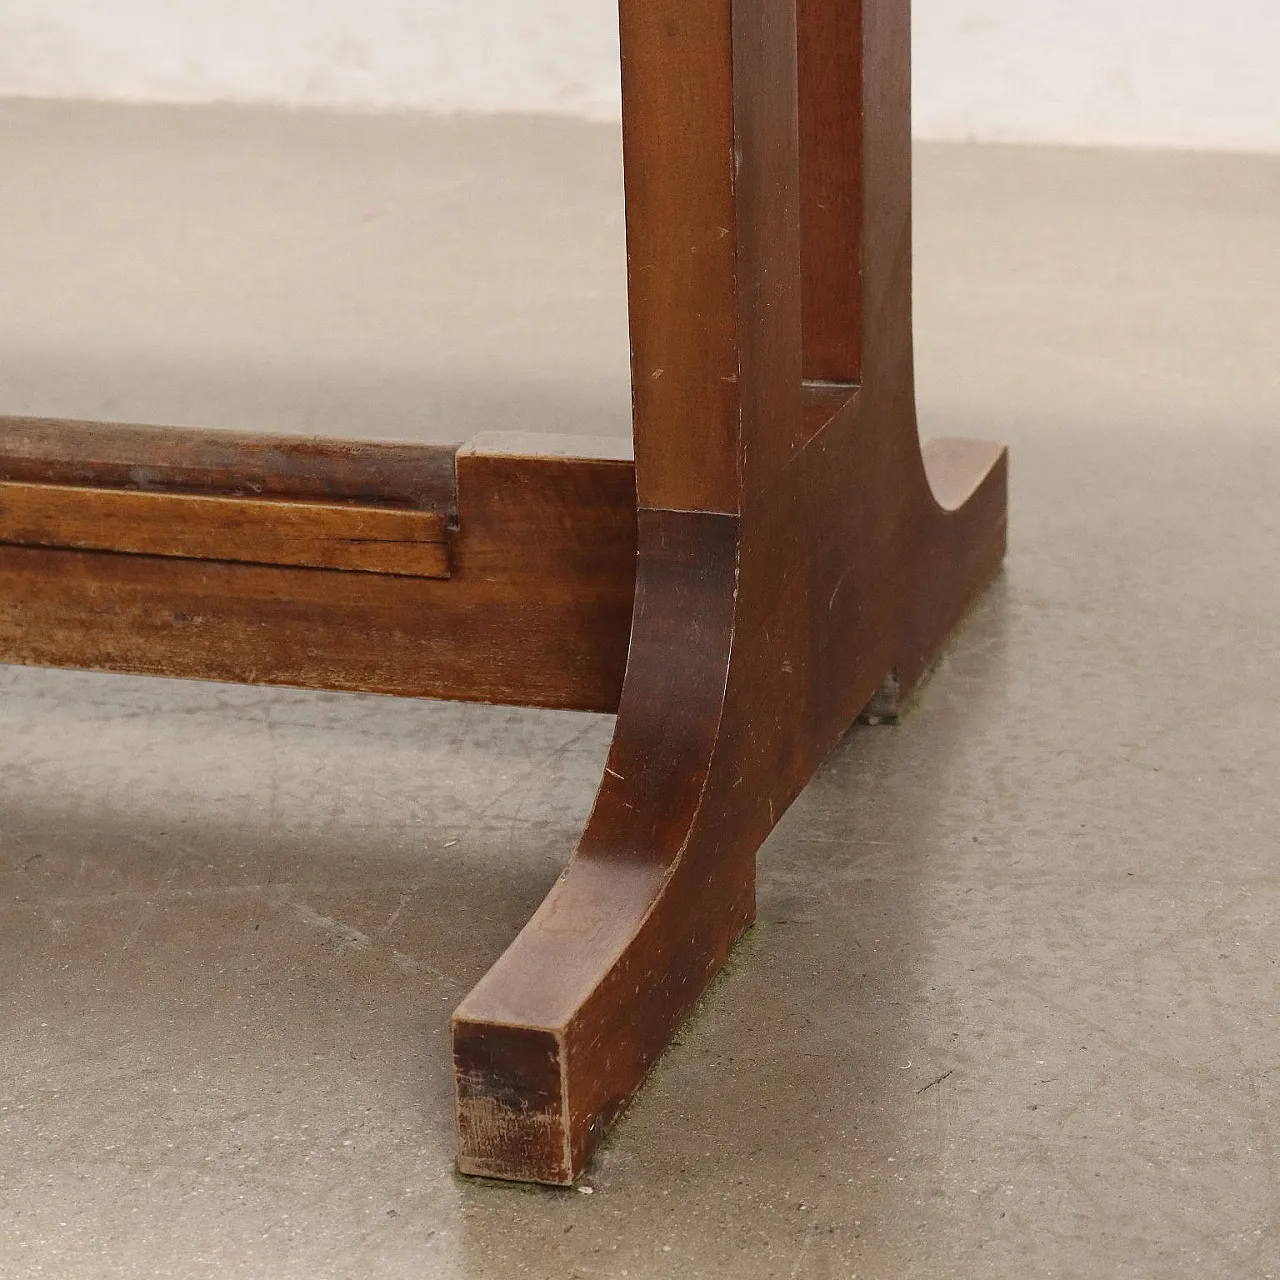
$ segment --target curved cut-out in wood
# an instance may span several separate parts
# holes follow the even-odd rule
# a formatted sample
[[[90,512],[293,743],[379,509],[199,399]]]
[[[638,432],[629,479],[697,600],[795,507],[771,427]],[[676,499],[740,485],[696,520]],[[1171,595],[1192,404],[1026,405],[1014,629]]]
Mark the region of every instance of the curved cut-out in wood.
[[[572,1182],[754,915],[755,854],[835,742],[873,700],[878,714],[894,714],[1004,557],[1007,466],[1002,448],[960,440],[920,447],[914,410],[910,257],[909,5],[906,0],[799,0],[796,10],[772,0],[623,0],[621,7],[639,532],[638,582],[630,654],[610,759],[587,829],[562,878],[517,940],[454,1015],[460,1168],[468,1174],[560,1184]]]

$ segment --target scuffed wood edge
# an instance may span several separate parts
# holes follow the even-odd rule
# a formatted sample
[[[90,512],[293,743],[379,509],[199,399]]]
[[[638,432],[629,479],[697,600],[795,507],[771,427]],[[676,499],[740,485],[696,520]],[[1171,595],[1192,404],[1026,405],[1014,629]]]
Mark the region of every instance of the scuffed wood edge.
[[[0,482],[0,544],[348,571],[446,579],[450,573],[447,529],[443,516],[419,510],[351,504]]]
[[[448,515],[456,506],[455,457],[459,445],[262,434],[250,432],[0,416],[0,480],[126,489],[239,494],[246,496],[351,500],[404,505]]]

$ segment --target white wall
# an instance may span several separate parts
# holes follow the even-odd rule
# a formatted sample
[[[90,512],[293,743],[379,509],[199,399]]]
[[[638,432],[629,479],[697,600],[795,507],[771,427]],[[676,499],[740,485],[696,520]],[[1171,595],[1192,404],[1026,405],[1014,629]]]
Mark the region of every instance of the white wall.
[[[436,109],[555,111],[608,119],[617,113],[616,11],[612,0],[0,0],[0,93],[183,101],[230,100]],[[1248,148],[1280,151],[1280,0],[916,0],[917,132],[927,137]]]
[[[467,110],[535,110],[614,117],[618,110],[617,10],[613,0],[0,0],[0,93],[183,101],[230,100]]]
[[[1280,151],[1280,0],[916,0],[916,131],[927,137],[1236,148]]]

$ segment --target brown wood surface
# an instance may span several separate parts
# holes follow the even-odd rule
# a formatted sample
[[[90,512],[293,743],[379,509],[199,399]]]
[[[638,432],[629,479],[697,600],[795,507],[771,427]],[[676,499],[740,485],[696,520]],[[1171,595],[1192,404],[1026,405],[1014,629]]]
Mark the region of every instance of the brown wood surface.
[[[455,445],[367,441],[44,419],[0,417],[0,480],[64,485],[361,501],[397,504],[448,514],[455,506],[454,467]]]
[[[804,377],[817,381],[858,384],[862,376],[863,309],[862,286],[863,145],[862,0],[798,0],[799,78]]]
[[[415,509],[312,501],[232,497],[10,482],[0,482],[0,544],[112,552],[149,556],[293,566],[432,578],[449,578],[448,538],[444,516]]]
[[[733,46],[728,6],[720,3],[691,5],[685,0],[623,0],[620,6],[623,102],[623,137],[628,215],[628,255],[633,394],[637,422],[646,426],[634,432],[642,503],[690,510],[735,511],[738,502],[736,422],[741,393],[736,315],[701,305],[707,297],[725,295],[735,289],[737,218],[729,174],[733,165],[733,107],[717,89],[731,73]],[[666,114],[632,107],[669,96]],[[654,166],[647,161],[660,152],[669,162]]]
[[[458,450],[450,465],[450,491],[456,464],[457,498],[449,580],[130,554],[0,544],[0,661],[194,678],[607,711],[616,710],[625,666],[634,592],[636,515],[633,466],[615,442],[490,434]],[[251,478],[249,460],[226,458],[234,475]],[[281,470],[276,487],[297,488],[299,478]],[[183,530],[161,524],[155,536],[177,538]],[[177,432],[185,450],[196,452],[190,437]],[[111,507],[122,495],[110,491],[101,500]],[[240,554],[255,555],[247,541]]]
[[[754,915],[755,852],[831,747],[883,687],[905,697],[1002,560],[1006,536],[1006,457],[999,447],[951,441],[922,452],[915,423],[911,336],[909,7],[905,0],[803,0],[797,11],[761,0],[708,0],[696,6],[622,0],[623,47],[635,362],[639,561],[634,629],[613,748],[592,816],[565,873],[525,930],[457,1011],[454,1025],[461,1169],[474,1175],[571,1182]],[[800,390],[803,375],[847,385]],[[815,81],[797,95],[796,67]],[[692,262],[712,244],[714,264]]]
[[[550,897],[453,1018],[461,1169],[469,1174],[557,1183],[572,1182],[755,914],[755,852],[833,745],[865,707],[894,715],[1003,560],[1006,539],[1007,457],[997,445],[945,440],[922,450],[916,430],[911,323],[910,14],[908,0],[620,0],[636,462],[615,447],[515,436],[484,436],[459,450],[0,419],[0,477],[38,507],[31,485],[114,490],[76,514],[59,504],[60,532],[95,522],[92,504],[162,512],[149,527],[116,517],[109,550],[0,544],[0,661],[619,711],[610,758],[587,829]],[[175,559],[191,532],[176,527],[187,494],[312,508],[302,538],[359,505],[431,515],[448,534],[450,579],[234,562],[227,541]]]

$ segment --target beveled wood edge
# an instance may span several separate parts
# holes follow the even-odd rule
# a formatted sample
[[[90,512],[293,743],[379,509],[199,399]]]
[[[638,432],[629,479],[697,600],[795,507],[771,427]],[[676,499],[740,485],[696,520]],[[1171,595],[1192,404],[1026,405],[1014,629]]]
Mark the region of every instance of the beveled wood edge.
[[[591,462],[607,462],[634,465],[634,444],[631,436],[597,436],[509,431],[490,431],[476,435],[456,449],[459,456],[518,457]]]
[[[21,417],[0,417],[0,479],[33,483],[318,499],[404,505],[448,515],[456,506],[455,456],[460,445],[258,433],[228,430]]]
[[[182,559],[296,567],[442,579],[450,577],[448,534],[444,515],[413,508],[313,500],[26,483],[0,480],[0,544]]]

